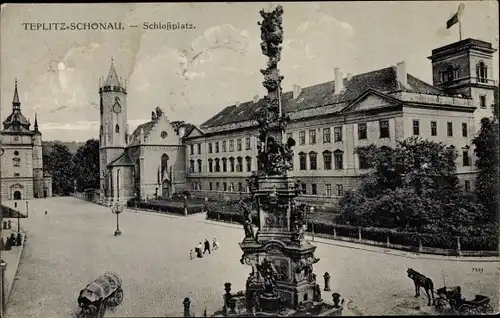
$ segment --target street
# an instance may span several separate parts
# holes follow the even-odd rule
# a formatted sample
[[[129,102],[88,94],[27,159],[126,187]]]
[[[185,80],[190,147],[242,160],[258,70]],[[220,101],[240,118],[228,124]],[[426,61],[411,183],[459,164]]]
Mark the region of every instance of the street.
[[[204,215],[181,217],[125,210],[120,216],[120,229],[123,235],[115,237],[116,217],[108,208],[70,197],[30,200],[29,218],[21,220],[21,227],[27,232],[28,238],[7,308],[6,317],[67,317],[76,311],[78,292],[94,279],[108,271],[115,272],[123,279],[124,301],[115,311],[105,313],[108,317],[181,316],[183,308],[182,302],[185,297],[191,298],[192,307],[199,317],[206,307],[209,315],[223,306],[224,282],[232,282],[232,292],[244,289],[246,279],[252,268],[240,264],[241,251],[238,244],[244,237],[243,229],[204,222]],[[406,270],[410,267],[433,279],[435,289],[443,286],[443,274],[447,286],[461,286],[464,296],[471,299],[476,294],[483,294],[492,298],[492,306],[498,303],[498,265],[493,262],[479,262],[423,259],[415,260],[398,256],[318,243],[316,255],[322,260],[314,266],[321,288],[325,271],[331,274],[331,292],[323,292],[323,298],[331,302],[331,293],[336,292],[353,301],[364,315],[414,314],[412,307],[426,305],[425,293],[415,300],[413,282],[407,277]],[[201,259],[189,260],[189,250],[207,238],[211,242],[216,235],[221,247]],[[11,207],[12,201],[4,202]]]

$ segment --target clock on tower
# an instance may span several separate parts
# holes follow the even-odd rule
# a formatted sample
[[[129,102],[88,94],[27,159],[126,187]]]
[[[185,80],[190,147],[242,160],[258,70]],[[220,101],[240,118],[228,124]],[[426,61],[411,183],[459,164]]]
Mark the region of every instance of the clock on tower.
[[[113,111],[118,114],[119,113],[122,111],[121,104],[120,106],[120,101],[119,97],[115,97],[115,104],[113,106]]]

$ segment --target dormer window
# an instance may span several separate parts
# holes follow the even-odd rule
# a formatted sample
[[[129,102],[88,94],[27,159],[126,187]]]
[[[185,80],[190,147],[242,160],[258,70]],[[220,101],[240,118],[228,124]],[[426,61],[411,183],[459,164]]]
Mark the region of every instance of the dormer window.
[[[478,78],[478,82],[481,83],[487,83],[487,67],[482,61],[478,63],[476,69],[476,77]]]

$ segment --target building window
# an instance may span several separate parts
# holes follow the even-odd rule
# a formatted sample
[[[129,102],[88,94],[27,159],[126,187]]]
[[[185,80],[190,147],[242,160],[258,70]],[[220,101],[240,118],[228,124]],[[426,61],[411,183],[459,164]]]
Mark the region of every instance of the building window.
[[[463,137],[467,137],[468,135],[467,123],[462,123],[462,133]]]
[[[471,189],[470,184],[470,180],[465,180],[464,182],[465,190],[466,192],[470,192]]]
[[[240,181],[238,184],[238,190],[239,192],[243,192],[243,185]]]
[[[476,73],[478,80],[479,83],[487,83],[487,67],[482,61],[477,64]]]
[[[309,154],[310,166],[310,170],[316,170],[317,168],[317,154],[314,152],[310,152]]]
[[[219,182],[216,182],[216,191],[220,191],[220,186]]]
[[[316,144],[316,130],[314,129],[310,130],[309,131],[309,143],[312,144]]]
[[[370,167],[370,165],[368,161],[364,155],[358,154],[359,164],[359,169],[369,169]]]
[[[229,158],[230,162],[230,171],[233,172],[235,171],[235,162],[233,157],[231,157]]]
[[[317,185],[315,184],[311,184],[311,191],[312,189],[311,194],[313,195],[317,195]]]
[[[454,66],[452,65],[448,65],[445,72],[445,76],[444,77],[445,81],[450,82],[448,81],[453,81],[455,77],[454,71]]]
[[[223,191],[226,192],[227,190],[227,183],[225,182],[223,182]]]
[[[229,151],[232,152],[234,151],[234,140],[230,140],[229,143]]]
[[[190,155],[193,155],[194,153],[194,145],[191,144],[190,147]]]
[[[343,186],[342,184],[338,184],[336,185],[337,189],[337,196],[343,196],[344,194]]]
[[[307,192],[306,184],[305,183],[301,183],[302,194],[306,194]]]
[[[212,143],[209,143],[208,146],[208,151],[209,153],[213,153],[213,150]]]
[[[18,136],[14,136],[14,141],[19,141],[19,137]]]
[[[237,151],[242,151],[242,141],[241,139],[237,139]]]
[[[417,136],[420,135],[420,131],[419,120],[413,120],[413,135]]]
[[[323,131],[323,143],[330,143],[331,141],[331,135],[330,128],[324,128]]]
[[[362,123],[358,124],[358,140],[367,139],[367,124],[365,123]]]
[[[215,152],[218,153],[219,153],[219,142],[215,142]]]
[[[299,160],[300,170],[307,170],[306,165],[306,160],[307,162],[306,155],[306,154],[301,152],[300,154],[299,152]]]
[[[227,172],[227,160],[226,158],[222,158],[222,164],[223,172]]]
[[[327,197],[331,197],[332,195],[332,191],[331,184],[325,184],[325,194]]]
[[[197,144],[198,154],[201,154],[201,144]]]
[[[325,151],[323,152],[324,170],[331,170],[332,168],[332,153],[329,151]]]
[[[343,168],[343,152],[339,150],[336,150],[334,153],[335,166],[335,170],[342,170]]]
[[[480,95],[480,107],[482,108],[486,108],[486,96],[484,95]]]
[[[245,140],[246,150],[250,150],[251,148],[251,140],[248,136]]]
[[[379,122],[380,138],[389,138],[389,121],[387,120],[380,120]]]
[[[246,159],[246,163],[247,171],[250,172],[252,168],[252,162],[251,157],[248,156],[244,159]]]
[[[305,131],[299,131],[299,143],[300,145],[304,145],[305,143]]]
[[[220,164],[220,160],[221,159],[217,158],[215,160],[215,172],[220,172],[221,169]]]
[[[195,164],[194,160],[190,160],[190,171],[192,174],[195,170]]]
[[[470,166],[469,150],[468,152],[468,150],[464,150],[462,151],[463,157],[463,166]]]
[[[292,138],[293,140],[293,133],[287,133],[287,140],[286,141],[288,141],[288,139]]]
[[[230,192],[234,192],[234,184],[231,182],[229,185],[229,190]]]
[[[341,142],[342,140],[342,127],[335,127],[334,130],[334,141],[337,142]]]
[[[211,182],[209,182],[209,190],[212,191],[213,191],[213,183]]]
[[[200,159],[197,160],[198,168],[198,172],[202,172],[202,160]]]
[[[222,152],[226,152],[227,150],[226,148],[227,144],[226,146],[226,141],[223,141],[222,144]]]
[[[20,167],[20,158],[13,158],[13,166],[16,167]]]
[[[243,159],[242,157],[238,157],[237,160],[237,172],[242,172],[243,170]]]
[[[213,172],[213,160],[211,159],[208,160],[209,166],[209,172]]]
[[[19,153],[16,149],[16,151],[14,151],[14,155],[17,156],[19,155]]]
[[[120,128],[118,124],[115,126],[115,133],[119,133],[120,132]]]
[[[435,121],[431,121],[431,136],[437,136],[437,122]]]
[[[448,137],[452,137],[453,135],[453,126],[452,122],[448,122],[447,125],[447,135]]]
[[[20,173],[19,172],[15,172],[14,175],[14,177],[20,177]]]

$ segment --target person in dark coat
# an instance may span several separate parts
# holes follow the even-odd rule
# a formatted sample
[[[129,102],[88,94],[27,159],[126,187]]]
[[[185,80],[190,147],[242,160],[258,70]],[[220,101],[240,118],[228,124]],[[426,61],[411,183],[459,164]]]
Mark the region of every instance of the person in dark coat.
[[[203,253],[204,255],[206,251],[210,252],[208,253],[211,254],[210,247],[210,243],[208,239],[206,239],[204,243],[204,249]]]
[[[198,258],[202,258],[203,257],[202,250],[202,245],[200,241],[196,247],[196,251],[197,251],[196,253]]]

